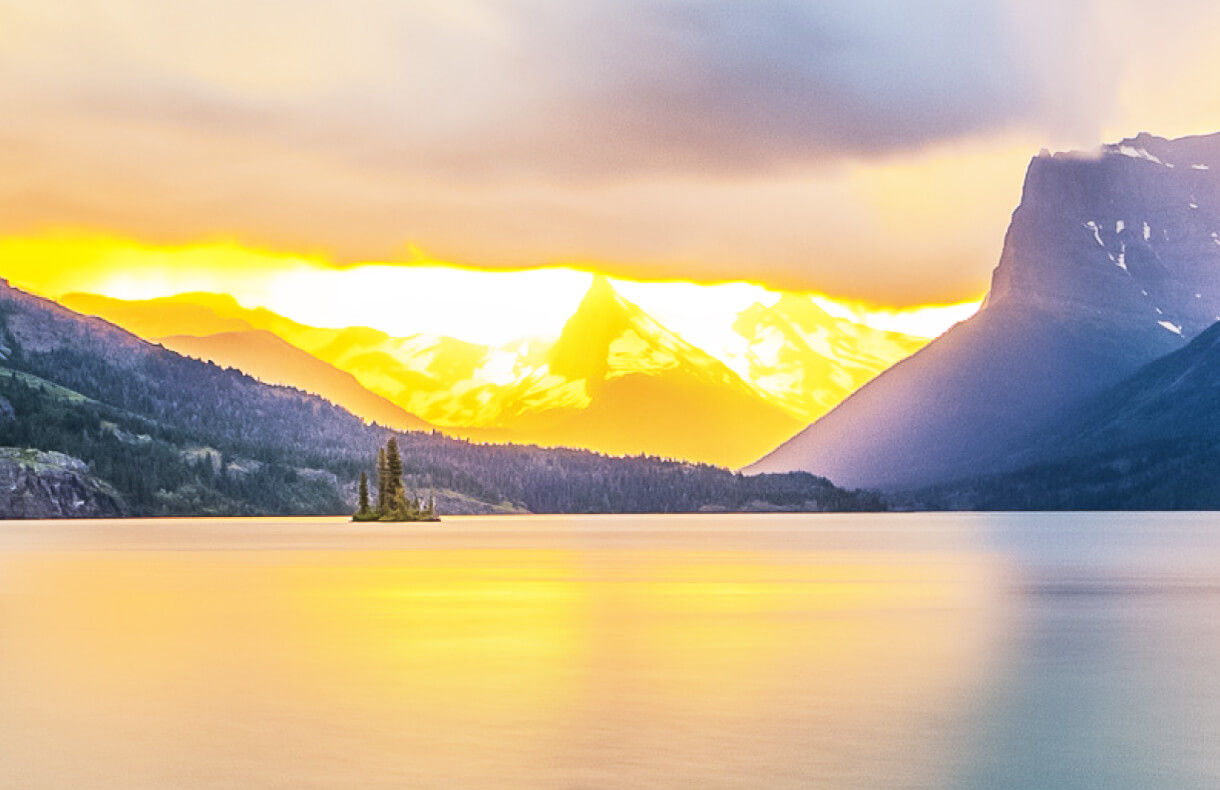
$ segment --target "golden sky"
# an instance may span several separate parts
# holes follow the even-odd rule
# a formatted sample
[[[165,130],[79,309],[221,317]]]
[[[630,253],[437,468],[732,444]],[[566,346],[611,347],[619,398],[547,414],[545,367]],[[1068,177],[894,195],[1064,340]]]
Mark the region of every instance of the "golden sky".
[[[556,267],[498,271],[476,270],[415,257],[409,266],[384,261],[339,267],[321,256],[301,256],[254,249],[233,242],[178,246],[155,246],[120,238],[73,234],[0,238],[0,258],[5,276],[16,286],[53,298],[84,291],[134,301],[192,292],[231,293],[246,307],[263,307],[307,325],[326,327],[370,326],[397,337],[429,333],[487,345],[500,345],[528,337],[555,338],[588,290],[594,276],[587,271]],[[742,340],[731,328],[739,313],[755,304],[774,305],[783,293],[746,282],[708,283],[614,280],[615,289],[690,342],[718,354]],[[932,338],[975,311],[978,301],[891,310],[812,293],[814,300],[831,315],[877,328]]]
[[[1220,83],[1215,81],[1220,7],[1202,0],[1165,0],[1153,7],[1134,0],[942,0],[731,3],[720,0],[438,0],[271,3],[78,0],[70,8],[34,0],[0,0],[0,235],[13,247],[57,237],[120,239],[131,248],[121,262],[94,263],[110,294],[156,293],[214,274],[250,301],[287,259],[303,259],[330,289],[335,266],[415,265],[436,260],[482,270],[560,266],[555,275],[521,274],[518,286],[576,290],[572,269],[602,271],[626,280],[740,281],[890,308],[976,301],[985,290],[1029,158],[1041,148],[1089,147],[1143,130],[1167,136],[1220,130]],[[61,258],[46,261],[42,289],[85,288]],[[304,304],[290,308],[323,324],[341,320]],[[415,279],[438,288],[463,279],[451,273]],[[16,270],[11,259],[0,259],[0,276]]]

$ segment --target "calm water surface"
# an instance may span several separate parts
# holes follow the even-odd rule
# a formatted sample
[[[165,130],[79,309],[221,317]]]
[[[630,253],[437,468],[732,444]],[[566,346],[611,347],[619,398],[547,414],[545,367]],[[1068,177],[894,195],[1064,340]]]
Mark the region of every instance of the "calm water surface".
[[[1220,516],[1207,514],[894,515],[832,516],[466,517],[426,526],[350,525],[336,519],[0,523],[0,788],[752,788],[1220,788]]]

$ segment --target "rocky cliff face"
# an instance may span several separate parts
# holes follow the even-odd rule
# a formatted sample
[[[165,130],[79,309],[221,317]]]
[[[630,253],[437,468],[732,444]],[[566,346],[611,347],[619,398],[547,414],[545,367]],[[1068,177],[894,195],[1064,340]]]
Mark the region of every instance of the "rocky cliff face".
[[[1220,317],[1220,135],[1170,141],[1144,134],[1087,154],[1075,152],[1036,156],[1028,169],[1022,202],[1014,214],[986,304],[1011,303],[1111,320],[1155,336],[1167,332],[1190,338],[1200,333]]]
[[[827,415],[756,464],[749,471],[809,470],[829,477],[840,485],[898,489],[1010,468],[1022,442],[1077,401],[1101,392],[1152,360],[1179,348],[1220,317],[1220,135],[1169,140],[1142,135],[1089,153],[1041,154],[1030,163],[1021,204],[1014,214],[987,301],[980,313],[869,383]]]
[[[12,519],[37,518],[95,518],[116,517],[124,515],[121,498],[108,484],[91,476],[83,461],[61,453],[0,447],[0,518]]]

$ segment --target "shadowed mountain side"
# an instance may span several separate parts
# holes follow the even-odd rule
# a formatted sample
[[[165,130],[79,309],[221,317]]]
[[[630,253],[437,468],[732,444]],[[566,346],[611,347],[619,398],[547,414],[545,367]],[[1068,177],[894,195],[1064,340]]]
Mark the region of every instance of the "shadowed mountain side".
[[[1001,469],[1006,463],[1004,451],[1085,393],[1114,382],[1146,360],[1142,335],[1076,321],[1065,321],[1053,313],[997,306],[952,328],[938,340],[864,386],[837,408],[745,471],[774,472],[792,466],[816,468],[860,486],[863,480],[876,487],[901,488],[969,475],[982,464]],[[1173,347],[1167,341],[1161,351]]]
[[[1142,367],[1133,375],[1099,395],[1072,406],[1049,428],[1027,438],[1020,457],[1032,462],[1045,462],[1114,451],[1143,444],[1179,441],[1220,443],[1220,322],[1217,322],[1184,347]]]
[[[362,387],[355,377],[328,364],[290,344],[270,332],[259,330],[237,331],[199,337],[180,335],[158,338],[157,342],[180,354],[249,373],[265,383],[288,386],[318,395],[369,421],[398,430],[431,430],[434,426]]]
[[[1013,468],[1030,431],[1050,425],[1069,404],[1098,394],[1145,364],[1182,346],[1220,315],[1220,135],[1171,141],[1143,135],[1091,153],[1041,154],[1030,162],[1021,203],[1014,214],[987,300],[980,313],[874,380],[806,430],[751,467],[749,471],[815,470],[847,485],[900,489]]]
[[[1098,396],[1068,408],[1061,421],[1026,438],[1026,446],[1012,457],[1024,467],[1012,473],[959,481],[893,497],[896,504],[905,508],[1012,509],[1220,509],[1220,355],[1220,326],[1219,322],[1182,349],[1144,366],[1130,377]]]

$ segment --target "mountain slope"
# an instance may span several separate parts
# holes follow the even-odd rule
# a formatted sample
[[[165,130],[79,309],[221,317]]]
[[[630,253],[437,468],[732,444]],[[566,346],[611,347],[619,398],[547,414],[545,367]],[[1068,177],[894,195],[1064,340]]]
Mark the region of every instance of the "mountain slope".
[[[1056,426],[1040,441],[1045,457],[1075,456],[1149,442],[1172,440],[1199,440],[1220,442],[1220,324],[1219,320],[1183,348],[1150,363],[1116,386],[1068,411]]]
[[[801,422],[776,403],[770,402],[723,363],[675,335],[617,293],[605,278],[597,278],[555,342],[536,340],[495,348],[425,334],[398,339],[368,328],[322,329],[301,325],[263,309],[246,309],[227,296],[188,294],[136,303],[87,295],[65,297],[66,302],[115,321],[148,338],[166,342],[164,335],[150,336],[144,333],[164,330],[180,307],[188,307],[189,325],[201,330],[235,321],[275,335],[295,347],[352,376],[367,390],[459,437],[585,448],[613,454],[649,454],[735,467],[747,462],[799,429]],[[200,352],[267,381],[288,383],[331,398],[301,375],[288,376],[276,356],[247,353],[228,340],[188,341],[173,334],[172,347]],[[379,419],[358,401],[333,399],[368,419]],[[199,311],[211,311],[212,319],[204,320]],[[222,361],[217,345],[227,348]]]
[[[100,319],[87,317],[0,283],[0,411],[12,417],[0,420],[0,446],[60,452],[87,463],[89,482],[114,488],[127,515],[339,514],[353,507],[355,482],[361,470],[370,471],[372,455],[388,434],[315,395],[262,383],[242,373],[184,357],[142,340]],[[829,481],[806,474],[744,477],[719,468],[645,458],[616,459],[581,451],[560,451],[513,445],[477,445],[431,433],[398,433],[409,488],[436,489],[443,512],[675,512],[708,509],[767,509],[812,510],[878,508],[877,498],[836,489]]]
[[[748,343],[745,356],[750,382],[771,399],[805,422],[816,420],[869,380],[926,345],[927,339],[878,329],[831,316],[806,296],[785,293],[775,305],[756,304],[738,315],[733,328]]]
[[[69,294],[61,300],[66,306],[107,319],[154,343],[171,336],[208,336],[229,331],[223,327],[270,332],[287,343],[329,365],[352,375],[362,387],[414,415],[426,415],[426,421],[454,435],[477,439],[508,438],[504,432],[485,428],[496,419],[495,405],[488,405],[500,376],[485,374],[488,368],[501,368],[507,352],[450,338],[420,335],[397,339],[369,327],[321,328],[300,324],[264,308],[245,308],[229,295],[205,293],[188,293],[140,301],[130,301],[89,294]],[[237,367],[256,377],[273,380],[282,374],[263,368],[263,360],[247,357]],[[175,320],[179,314],[187,316],[180,326]]]
[[[904,496],[899,500],[905,507],[989,509],[1220,509],[1220,367],[1220,321],[1183,348],[1145,366],[1119,384],[1067,410],[1059,421],[1027,439],[1027,448],[1018,456],[1028,464],[1016,472],[948,484]]]
[[[501,425],[526,438],[545,444],[594,447],[611,453],[647,452],[669,457],[701,459],[732,467],[745,463],[760,450],[799,428],[799,422],[765,399],[720,361],[678,337],[614,291],[606,278],[598,277],[550,350],[545,364],[523,383],[527,386],[543,376],[561,382],[578,398],[569,408],[521,408],[520,390],[507,389]]]
[[[1099,393],[1150,361],[1182,346],[1220,315],[1220,135],[1170,141],[1145,135],[1103,148],[1098,154],[1041,154],[1030,163],[1021,204],[1014,214],[988,298],[979,313],[860,389],[820,420],[748,469],[752,471],[815,470],[847,485],[904,489],[1011,467],[1023,440],[1076,401]]]
[[[350,374],[339,370],[264,330],[215,333],[201,337],[178,335],[158,338],[161,345],[183,355],[247,372],[266,383],[287,386],[313,393],[369,421],[398,430],[431,430],[432,426],[385,399],[368,391]]]

